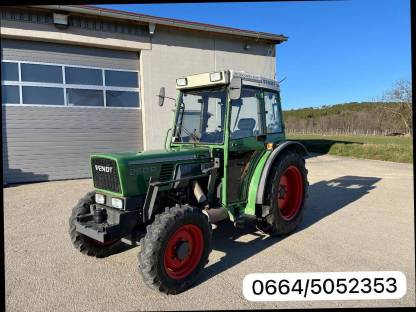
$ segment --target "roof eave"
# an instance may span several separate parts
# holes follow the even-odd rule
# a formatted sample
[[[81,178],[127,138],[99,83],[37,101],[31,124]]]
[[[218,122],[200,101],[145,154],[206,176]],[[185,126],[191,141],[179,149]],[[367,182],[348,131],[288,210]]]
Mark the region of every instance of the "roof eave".
[[[31,7],[35,7],[54,10],[60,10],[64,11],[84,14],[97,15],[105,17],[140,22],[151,23],[168,26],[171,26],[188,29],[203,31],[220,33],[257,39],[261,39],[271,41],[277,44],[287,41],[288,37],[276,34],[243,30],[227,27],[180,20],[153,16],[131,12],[119,11],[84,5],[34,5]]]

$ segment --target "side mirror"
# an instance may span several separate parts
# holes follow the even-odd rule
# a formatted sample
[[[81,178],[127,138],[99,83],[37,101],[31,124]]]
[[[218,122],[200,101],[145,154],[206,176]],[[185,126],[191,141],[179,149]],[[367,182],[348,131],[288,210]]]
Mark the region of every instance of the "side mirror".
[[[158,98],[159,96],[159,103],[158,101],[159,106],[163,106],[165,97],[165,87],[161,87],[159,93]]]
[[[241,96],[241,90],[242,82],[241,78],[237,77],[236,77],[232,79],[230,83],[229,88],[230,99],[232,100],[236,100],[240,98]]]

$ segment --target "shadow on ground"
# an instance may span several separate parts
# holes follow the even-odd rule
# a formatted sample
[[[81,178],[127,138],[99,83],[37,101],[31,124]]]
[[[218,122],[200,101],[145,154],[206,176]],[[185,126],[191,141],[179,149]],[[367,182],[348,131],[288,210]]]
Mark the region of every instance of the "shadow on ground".
[[[361,145],[365,143],[359,142],[355,142],[338,140],[318,139],[314,139],[310,140],[304,139],[306,140],[292,140],[298,142],[302,144],[306,147],[309,152],[313,153],[322,154],[326,154],[330,151],[331,147],[335,144],[343,144],[347,145],[352,144],[359,144]]]
[[[19,186],[23,184],[32,183],[44,182],[48,180],[49,175],[45,174],[40,174],[32,172],[24,171],[20,169],[14,169],[8,168],[8,163],[5,159],[3,166],[3,187],[14,187]],[[6,176],[9,181],[8,182],[4,182]],[[26,181],[24,182],[15,182],[17,181]]]
[[[343,208],[349,204],[359,199],[371,191],[380,178],[370,177],[344,176],[328,181],[321,181],[310,186],[309,189],[309,196],[303,220],[296,232],[299,232],[311,226],[320,220]],[[219,261],[212,265],[206,267],[199,281],[195,286],[202,283],[266,249],[285,238],[280,238],[270,237],[256,230],[253,225],[248,226],[243,230],[235,229],[231,222],[224,222],[219,224],[213,233],[213,249],[224,252],[225,256]],[[238,238],[249,233],[256,237],[248,242],[237,241]]]

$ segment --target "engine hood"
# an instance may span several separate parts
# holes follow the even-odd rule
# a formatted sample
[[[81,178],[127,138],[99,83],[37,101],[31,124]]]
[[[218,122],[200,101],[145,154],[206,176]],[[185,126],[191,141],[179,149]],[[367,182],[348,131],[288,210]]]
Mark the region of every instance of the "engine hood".
[[[160,163],[196,160],[205,158],[209,158],[209,148],[173,148],[175,149],[170,149],[152,150],[140,152],[129,152],[107,153],[99,153],[91,155],[91,157],[101,157],[116,160],[119,165],[129,165],[152,164]]]
[[[99,187],[97,181],[94,179],[94,186],[101,191],[108,191],[126,196],[136,196],[146,193],[150,179],[154,181],[171,180],[174,172],[177,165],[185,163],[205,162],[209,161],[209,148],[203,147],[198,147],[194,148],[177,148],[145,151],[136,153],[134,152],[108,153],[99,153],[91,155],[93,177],[98,169],[100,176],[104,175],[108,176],[112,174],[115,179],[119,181],[120,186],[119,191]],[[110,172],[102,172],[108,167],[97,165],[97,161],[101,161],[100,159],[105,162],[105,159],[115,162],[117,168]],[[107,178],[103,177],[104,181]]]

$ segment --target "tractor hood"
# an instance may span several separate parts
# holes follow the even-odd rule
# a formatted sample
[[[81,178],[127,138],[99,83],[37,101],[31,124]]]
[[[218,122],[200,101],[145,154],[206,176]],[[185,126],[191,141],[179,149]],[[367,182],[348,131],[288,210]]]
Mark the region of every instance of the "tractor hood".
[[[187,148],[178,149],[170,149],[154,150],[139,152],[138,153],[126,152],[106,154],[97,154],[95,155],[110,156],[113,158],[117,159],[118,162],[123,162],[127,165],[147,164],[151,164],[169,162],[194,160],[202,158],[209,158],[209,150],[206,148],[195,148],[191,149]]]
[[[160,181],[168,181],[174,178],[175,169],[179,164],[188,163],[200,163],[209,161],[209,148],[197,147],[195,148],[177,148],[158,150],[145,151],[136,153],[132,152],[110,153],[95,154],[91,155],[91,169],[93,178],[94,186],[97,190],[106,193],[117,194],[124,196],[136,196],[146,194],[150,178],[153,182]]]

